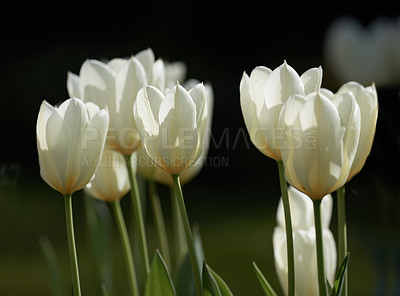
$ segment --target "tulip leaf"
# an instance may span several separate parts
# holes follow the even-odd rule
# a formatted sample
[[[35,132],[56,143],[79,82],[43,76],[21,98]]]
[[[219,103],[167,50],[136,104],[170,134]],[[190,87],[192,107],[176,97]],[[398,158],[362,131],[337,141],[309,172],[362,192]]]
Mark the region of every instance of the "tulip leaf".
[[[51,242],[48,237],[41,237],[39,240],[40,245],[43,253],[48,267],[50,277],[51,291],[51,295],[62,296],[66,296],[66,292],[65,285],[63,281],[63,277],[61,271],[56,255],[55,251]]]
[[[176,296],[175,290],[169,273],[163,258],[157,249],[151,265],[150,271],[147,278],[145,296]]]
[[[349,260],[350,253],[348,253],[337,272],[335,281],[334,286],[331,293],[331,296],[341,296],[347,268]]]
[[[253,265],[258,279],[264,291],[266,296],[277,296],[276,292],[273,289],[264,276],[260,270],[257,266],[255,262],[253,262]]]
[[[177,296],[196,296],[196,289],[195,282],[193,274],[191,262],[189,253],[186,250],[185,254],[180,261],[176,270],[174,274],[174,280]],[[194,239],[197,259],[199,263],[199,266],[203,264],[204,258],[204,254],[201,237],[199,231],[199,227],[195,225],[192,230]]]
[[[206,266],[206,267],[209,273],[214,279],[221,294],[219,295],[224,296],[233,296],[233,294],[224,280],[213,270],[207,265]],[[202,268],[204,269],[204,267]],[[204,272],[204,270],[202,271]]]
[[[202,276],[202,280],[204,296],[222,296],[221,292],[215,279],[208,269],[206,264],[204,263],[203,262]]]
[[[174,281],[176,289],[177,295],[180,296],[196,296],[196,291],[194,278],[191,265],[190,257],[188,253],[186,253],[184,257],[182,259],[174,275]]]

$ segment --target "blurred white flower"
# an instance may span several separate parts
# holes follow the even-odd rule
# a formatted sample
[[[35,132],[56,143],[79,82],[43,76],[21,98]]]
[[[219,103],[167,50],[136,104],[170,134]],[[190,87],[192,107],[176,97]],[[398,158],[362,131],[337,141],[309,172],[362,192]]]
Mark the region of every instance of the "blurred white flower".
[[[381,17],[376,19],[367,27],[363,27],[361,23],[352,17],[342,17],[333,22],[326,32],[324,47],[324,53],[327,64],[339,83],[343,83],[350,80],[355,80],[363,84],[368,84],[375,83],[378,87],[400,85],[400,18],[393,20]]]
[[[113,202],[121,199],[130,189],[130,185],[128,173],[125,166],[125,160],[122,154],[117,151],[106,149],[104,149],[100,162],[95,172],[94,176],[84,189],[87,192],[93,197],[108,202]],[[133,153],[131,157],[136,157],[136,153]]]
[[[288,190],[293,232],[294,248],[295,274],[295,296],[319,296],[315,230],[314,223],[313,202],[309,197],[292,187],[289,187]],[[329,229],[330,219],[331,221],[333,201],[331,194],[324,197],[321,203],[321,221],[323,232],[324,256],[325,274],[330,284],[333,284],[335,274],[337,257],[335,241],[332,233]],[[279,281],[285,295],[287,295],[287,272],[288,274],[286,236],[283,203],[281,198],[277,210],[277,225],[274,230],[273,237],[273,242],[275,266]]]

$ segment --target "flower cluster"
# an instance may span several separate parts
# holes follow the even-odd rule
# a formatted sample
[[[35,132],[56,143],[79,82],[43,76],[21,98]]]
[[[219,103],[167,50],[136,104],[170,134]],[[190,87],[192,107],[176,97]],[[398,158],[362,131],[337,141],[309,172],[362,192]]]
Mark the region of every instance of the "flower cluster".
[[[78,261],[75,243],[71,199],[73,193],[83,188],[86,194],[111,205],[121,240],[131,295],[193,295],[232,295],[230,289],[220,276],[205,263],[199,236],[190,226],[181,186],[192,179],[204,164],[209,147],[213,99],[212,86],[194,80],[184,81],[186,68],[182,62],[169,64],[156,58],[150,48],[128,58],[118,58],[105,62],[88,59],[82,64],[79,75],[68,72],[67,87],[70,98],[56,108],[43,101],[38,116],[36,130],[40,172],[45,182],[64,196],[74,295],[81,295]],[[277,224],[273,236],[275,267],[285,295],[326,295],[327,291],[332,295],[346,295],[347,248],[344,197],[344,185],[362,169],[370,152],[374,137],[378,113],[377,93],[374,84],[366,87],[356,82],[345,83],[336,93],[321,87],[323,74],[321,67],[309,69],[300,76],[286,61],[274,70],[261,66],[257,67],[248,75],[244,72],[240,84],[240,102],[244,120],[252,142],[265,155],[278,163],[282,198],[277,209]],[[149,187],[149,198],[158,235],[158,248],[150,265],[142,200],[136,174],[145,177]],[[163,213],[154,182],[159,182],[171,187],[174,245],[175,251],[170,250]],[[132,212],[139,253],[140,264],[135,264],[120,201],[130,191]],[[329,229],[333,203],[331,193],[336,191],[338,196],[339,246],[337,254],[334,238]],[[276,295],[256,265],[256,273],[267,295]],[[170,272],[183,276],[186,282],[175,286],[171,279]],[[108,294],[109,287],[99,282],[104,294]],[[191,272],[185,267],[190,260]],[[177,287],[185,290],[176,292]],[[340,265],[337,274],[337,260]]]
[[[336,190],[357,173],[361,170],[370,151],[374,137],[378,111],[377,96],[375,86],[364,87],[356,82],[350,82],[343,85],[336,93],[321,87],[322,77],[322,68],[312,68],[300,76],[285,62],[273,71],[265,67],[256,67],[249,76],[244,72],[240,85],[241,105],[244,119],[253,144],[265,155],[278,161],[282,160],[285,166],[285,172],[287,180],[291,185],[314,199],[320,199],[324,196]]]

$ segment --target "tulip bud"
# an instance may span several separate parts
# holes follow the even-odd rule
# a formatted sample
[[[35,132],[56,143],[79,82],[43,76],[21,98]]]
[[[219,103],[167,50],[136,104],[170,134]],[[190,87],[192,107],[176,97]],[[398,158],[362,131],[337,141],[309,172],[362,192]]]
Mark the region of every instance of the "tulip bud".
[[[114,150],[104,149],[100,163],[95,172],[94,176],[84,189],[92,196],[100,200],[108,202],[113,202],[121,199],[130,189],[130,185],[128,173],[125,164],[125,160],[122,154]],[[135,157],[135,152],[131,157]]]
[[[41,176],[49,186],[63,194],[70,194],[84,187],[91,179],[95,171],[101,157],[105,141],[109,120],[108,112],[106,109],[100,110],[99,107],[92,103],[85,103],[75,98],[71,98],[62,103],[58,108],[52,106],[43,100],[38,116],[36,129],[37,139],[37,144]]]
[[[302,296],[308,296],[319,295],[316,247],[316,239],[313,215],[313,204],[309,197],[292,187],[288,187],[288,192],[291,211],[291,217],[293,233],[294,247],[295,285],[295,295]],[[324,247],[324,258],[325,274],[330,284],[333,284],[335,274],[337,257],[335,241],[332,233],[329,228],[332,212],[332,207],[333,203],[332,196],[329,194],[322,199],[321,206],[321,213]],[[285,295],[287,295],[287,272],[288,272],[286,247],[287,248],[284,217],[283,203],[281,198],[278,206],[277,213],[277,225],[274,230],[273,237],[273,242],[275,265],[276,270],[280,283]]]
[[[175,87],[167,90],[165,95],[155,87],[147,86],[141,89],[138,94],[134,107],[134,116],[140,137],[147,153],[155,164],[165,171],[172,175],[180,173],[195,163],[201,155],[203,138],[207,123],[207,111],[206,91],[203,84],[199,84],[187,91],[177,83]]]
[[[300,77],[296,71],[285,62],[281,66],[272,71],[265,67],[257,67],[252,71],[250,77],[244,72],[240,85],[240,101],[244,120],[252,142],[265,155],[278,161],[282,159],[278,141],[281,136],[279,132],[278,125],[279,114],[284,103],[294,94],[302,95],[306,95],[319,89],[321,85],[322,77],[322,68],[313,68],[308,70]]]

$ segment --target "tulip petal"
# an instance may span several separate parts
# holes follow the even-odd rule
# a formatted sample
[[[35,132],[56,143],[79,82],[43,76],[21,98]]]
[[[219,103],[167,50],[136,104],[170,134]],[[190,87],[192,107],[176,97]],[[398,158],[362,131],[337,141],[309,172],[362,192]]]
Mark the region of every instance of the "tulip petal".
[[[264,87],[264,91],[265,103],[269,109],[277,105],[281,105],[289,99],[289,97],[295,94],[301,95],[305,95],[303,83],[295,70],[285,62],[283,64],[274,70],[272,72],[269,76]]]
[[[268,78],[271,74],[272,72],[269,68],[261,66],[260,66],[258,67],[257,67],[252,71],[250,75],[249,88],[249,93],[251,100],[255,103],[256,107],[258,118],[260,118],[261,109],[265,104],[264,87]]]
[[[128,60],[123,58],[115,58],[108,61],[107,65],[114,73],[118,73],[122,67],[126,64]]]
[[[108,128],[109,121],[109,117],[108,112],[104,109],[102,109],[93,116],[86,127],[82,132],[79,153],[76,160],[80,163],[81,171],[79,177],[75,182],[75,186],[76,190],[83,188],[90,180],[95,172],[97,166],[100,161],[101,157],[104,147],[106,136],[106,132]]]
[[[189,93],[192,99],[196,106],[196,125],[198,126],[200,122],[207,118],[208,113],[207,102],[207,98],[206,89],[202,83],[199,83],[189,90]]]
[[[110,114],[113,114],[116,107],[113,101],[115,96],[115,74],[107,65],[102,62],[95,60],[86,60],[82,65],[80,70],[80,74],[81,94],[86,102],[90,101],[95,103],[101,108],[103,108],[107,105],[110,111]]]
[[[349,92],[353,94],[360,109],[361,117],[361,122],[359,142],[352,165],[349,176],[349,180],[351,178],[361,170],[371,150],[375,132],[378,113],[378,105],[376,89],[374,85],[365,88],[361,85],[355,82],[350,82],[345,84],[339,89],[338,94]]]
[[[164,99],[164,95],[157,88],[150,86],[146,86],[139,91],[134,106],[134,116],[138,132],[148,155],[157,165],[161,167],[160,156],[158,149],[159,133],[158,115],[160,106]]]
[[[152,79],[149,83],[149,84],[154,86],[163,91],[165,89],[166,79],[166,73],[164,63],[162,60],[163,59],[158,59],[152,66]]]
[[[322,77],[323,75],[321,66],[317,68],[312,68],[303,73],[300,78],[304,86],[305,93],[306,95],[316,91],[320,89],[322,81]]]
[[[66,187],[66,167],[67,165],[70,147],[69,131],[62,118],[56,111],[49,118],[46,127],[46,138],[48,149],[48,158],[43,161],[47,163],[45,170],[47,177],[50,181],[52,187],[63,194],[70,193]]]
[[[341,125],[341,120],[338,111],[329,99],[320,94],[316,93],[309,98],[299,113],[291,128],[296,133],[291,135],[300,143],[300,147],[290,147],[289,152],[282,155],[285,165],[285,173],[289,182],[298,189],[314,199],[320,199],[325,195],[335,190],[344,183],[343,174],[347,176],[349,170],[343,167],[343,140],[345,129]]]
[[[67,88],[69,96],[69,97],[73,97],[82,98],[81,94],[80,77],[77,75],[71,72],[68,72],[67,77]]]
[[[47,126],[49,118],[55,113],[56,115],[57,113],[56,109],[45,101],[43,101],[38,115],[36,132],[37,134],[37,145],[39,160],[40,170],[40,174],[43,179],[49,185],[53,188],[59,191],[60,187],[56,185],[61,183],[61,181],[59,173],[48,147],[47,140]]]
[[[150,82],[152,81],[153,69],[153,65],[155,61],[155,58],[154,53],[151,48],[149,48],[144,50],[143,50],[136,54],[135,55],[134,57],[141,63],[144,69],[147,76],[147,81]]]

